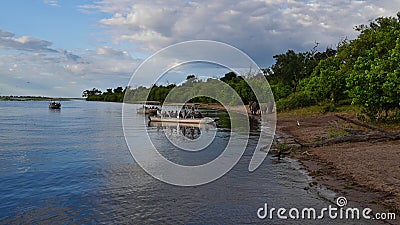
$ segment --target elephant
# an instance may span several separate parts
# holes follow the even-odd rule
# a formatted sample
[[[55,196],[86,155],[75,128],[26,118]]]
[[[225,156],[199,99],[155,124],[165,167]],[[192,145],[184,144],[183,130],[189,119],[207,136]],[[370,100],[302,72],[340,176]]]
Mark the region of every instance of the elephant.
[[[258,102],[254,101],[250,101],[249,104],[250,111],[252,115],[259,115],[260,111],[260,106]]]
[[[268,104],[268,114],[269,114],[273,113],[274,105],[275,105],[273,101],[269,101]]]

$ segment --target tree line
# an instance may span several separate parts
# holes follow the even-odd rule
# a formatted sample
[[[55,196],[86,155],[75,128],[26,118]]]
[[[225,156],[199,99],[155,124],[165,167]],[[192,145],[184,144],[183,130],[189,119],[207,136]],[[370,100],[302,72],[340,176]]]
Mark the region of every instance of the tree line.
[[[353,40],[344,39],[338,44],[336,49],[329,49],[321,53],[315,53],[311,51],[304,53],[296,53],[289,51],[285,54],[274,56],[276,63],[265,72],[269,73],[271,85],[278,103],[282,109],[316,104],[322,102],[334,104],[351,104],[360,106],[365,116],[372,120],[394,118],[399,119],[400,95],[400,11],[396,17],[381,17],[374,20],[368,25],[361,25],[354,28],[360,33],[357,38]],[[296,103],[303,104],[298,106]]]
[[[359,34],[355,40],[342,39],[334,48],[328,48],[324,51],[316,51],[319,45],[316,41],[314,48],[305,52],[296,52],[292,50],[273,56],[275,63],[271,66],[262,70],[263,74],[267,79],[273,92],[278,110],[286,110],[321,104],[329,105],[329,111],[337,105],[358,105],[362,110],[362,116],[371,120],[390,119],[400,120],[400,11],[396,17],[380,17],[372,21],[367,25],[356,25],[355,29]],[[134,89],[118,87],[121,92],[109,89],[104,93],[93,90],[83,92],[89,100],[111,101],[110,100],[122,101],[125,93],[128,100],[135,96],[140,98],[145,92],[149,96],[148,100],[164,101],[169,92],[178,86],[171,84],[166,86],[160,85],[154,85],[150,88],[140,87]],[[232,72],[226,74],[219,80],[224,82],[234,89],[245,103],[255,99],[254,93],[248,85],[249,80]],[[213,86],[213,78],[206,81],[197,80],[195,75],[189,75],[186,82],[179,87],[190,92],[189,87],[204,88]],[[197,97],[191,101],[206,102],[215,102],[213,98]]]
[[[112,89],[113,88],[106,89],[106,92],[102,92],[102,91],[96,88],[91,89],[83,91],[82,96],[83,97],[85,97],[87,101],[97,101],[116,102],[122,102],[127,88],[123,89],[120,85],[118,88]]]
[[[125,101],[130,102],[144,101],[144,100],[164,102],[166,100],[169,102],[187,102],[185,101],[200,103],[213,103],[217,102],[216,98],[221,102],[232,105],[237,104],[242,100],[246,105],[250,101],[255,100],[255,94],[243,77],[239,76],[233,72],[229,72],[219,79],[210,78],[204,81],[199,79],[194,75],[188,75],[185,82],[184,82],[178,86],[174,84],[170,84],[166,86],[162,85],[154,85],[150,88],[140,87],[134,89],[128,88],[125,94]],[[237,96],[228,95],[230,86],[239,95]],[[221,81],[228,85],[222,86]]]

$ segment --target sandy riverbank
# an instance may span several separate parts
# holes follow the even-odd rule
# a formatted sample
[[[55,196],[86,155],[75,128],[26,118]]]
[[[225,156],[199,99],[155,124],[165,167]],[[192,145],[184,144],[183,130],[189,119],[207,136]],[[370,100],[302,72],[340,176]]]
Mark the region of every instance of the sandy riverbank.
[[[299,148],[296,152],[290,155],[300,160],[314,180],[313,184],[318,185],[323,185],[340,194],[352,202],[356,202],[365,207],[369,207],[374,209],[374,211],[395,212],[399,216],[400,208],[400,141],[389,141],[385,142],[368,142],[346,143],[332,145],[315,148]],[[350,126],[345,122],[341,121],[331,113],[324,115],[301,116],[287,115],[278,113],[277,132],[285,136],[279,141],[295,146],[292,140],[293,138],[303,143],[308,143],[330,137],[334,136],[343,135],[343,131],[331,124],[338,124],[341,126]],[[296,125],[298,120],[300,125]]]

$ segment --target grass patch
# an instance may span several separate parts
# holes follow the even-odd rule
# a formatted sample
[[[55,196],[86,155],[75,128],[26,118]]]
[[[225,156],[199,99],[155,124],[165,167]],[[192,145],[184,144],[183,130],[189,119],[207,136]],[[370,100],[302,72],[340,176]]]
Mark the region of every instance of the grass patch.
[[[315,106],[311,106],[298,109],[281,111],[282,112],[278,112],[278,116],[287,117],[299,117],[297,118],[319,115],[323,115],[328,112],[332,111],[335,113],[343,113],[353,115],[355,116],[357,114],[361,112],[361,111],[360,107],[351,105],[334,106],[334,110],[328,110],[327,112],[327,106],[325,105],[313,105]]]
[[[316,106],[311,106],[298,109],[284,111],[277,113],[281,115],[294,116],[302,116],[319,115],[323,115],[326,110],[327,105],[314,105]],[[341,113],[355,114],[361,111],[359,107],[351,105],[347,105],[343,106],[336,106],[334,112]]]
[[[278,115],[292,117],[304,117],[319,114],[317,115],[322,115],[321,110],[322,110],[322,106],[312,106],[308,107],[285,111],[279,112]]]
[[[359,106],[349,105],[340,105],[342,106],[338,106],[335,108],[335,112],[338,112],[351,114],[357,115],[356,114],[361,112],[361,108]]]
[[[287,145],[282,143],[280,143],[277,145],[277,149],[283,151],[289,150],[291,148]]]
[[[348,132],[345,131],[340,129],[330,129],[328,132],[328,138],[332,138],[337,137],[344,136],[348,135]]]
[[[351,184],[347,183],[346,182],[343,186],[344,189],[353,189],[354,188]]]
[[[315,138],[311,141],[314,143],[322,141],[322,138],[318,137],[319,138]]]

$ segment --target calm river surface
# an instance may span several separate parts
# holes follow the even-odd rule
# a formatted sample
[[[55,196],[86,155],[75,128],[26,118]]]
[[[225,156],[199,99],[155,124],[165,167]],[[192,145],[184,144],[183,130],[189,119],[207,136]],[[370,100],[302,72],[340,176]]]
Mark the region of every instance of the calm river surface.
[[[153,178],[141,169],[131,155],[125,141],[121,120],[122,104],[114,103],[75,101],[64,102],[61,111],[48,110],[47,102],[14,102],[0,102],[0,224],[7,224],[98,224],[155,224],[246,224],[253,223],[286,224],[342,224],[346,221],[321,220],[313,221],[277,220],[259,220],[256,211],[266,203],[271,207],[301,208],[308,207],[323,208],[332,203],[320,197],[315,192],[307,190],[309,179],[303,172],[295,168],[297,163],[286,160],[278,161],[268,157],[255,172],[251,173],[247,170],[257,140],[256,136],[250,137],[248,149],[237,165],[223,177],[211,183],[195,187],[182,187],[170,185]],[[228,128],[218,127],[216,134],[216,145],[221,142],[221,149],[229,136]],[[156,127],[149,127],[150,134],[156,140],[165,141]],[[180,155],[171,150],[163,152],[172,160],[181,161]],[[199,161],[208,161],[210,156],[205,155]]]

